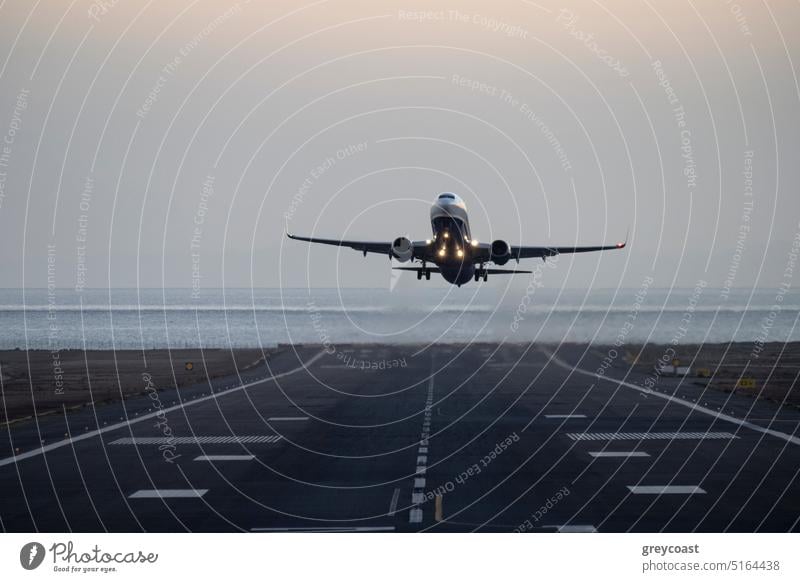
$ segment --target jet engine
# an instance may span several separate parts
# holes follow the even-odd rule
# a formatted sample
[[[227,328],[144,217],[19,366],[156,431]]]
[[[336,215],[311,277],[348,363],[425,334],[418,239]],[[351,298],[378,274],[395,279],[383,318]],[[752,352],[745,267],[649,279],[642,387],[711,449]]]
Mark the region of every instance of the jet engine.
[[[412,258],[413,252],[412,242],[407,237],[398,237],[393,241],[391,249],[392,256],[401,262],[407,262]]]
[[[491,247],[491,260],[498,265],[503,265],[507,263],[511,257],[510,248],[506,241],[498,239],[492,242]]]

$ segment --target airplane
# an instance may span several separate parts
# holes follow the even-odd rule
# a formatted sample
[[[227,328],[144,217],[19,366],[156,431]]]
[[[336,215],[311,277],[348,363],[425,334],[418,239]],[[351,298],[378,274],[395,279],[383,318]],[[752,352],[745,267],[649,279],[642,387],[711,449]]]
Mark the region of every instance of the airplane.
[[[548,247],[540,246],[514,246],[501,239],[488,243],[481,243],[472,237],[466,206],[462,199],[454,193],[446,192],[439,195],[430,210],[432,237],[424,241],[412,241],[402,235],[391,242],[379,242],[344,240],[298,236],[286,233],[290,239],[314,243],[347,247],[363,252],[365,257],[368,253],[384,254],[401,262],[416,261],[422,262],[420,267],[394,267],[399,270],[415,271],[418,279],[430,280],[431,273],[439,273],[446,281],[459,287],[473,279],[487,281],[489,275],[531,273],[531,271],[487,268],[486,263],[492,263],[502,266],[512,259],[539,258],[545,259],[560,254],[590,252],[625,248],[627,241],[612,245]]]

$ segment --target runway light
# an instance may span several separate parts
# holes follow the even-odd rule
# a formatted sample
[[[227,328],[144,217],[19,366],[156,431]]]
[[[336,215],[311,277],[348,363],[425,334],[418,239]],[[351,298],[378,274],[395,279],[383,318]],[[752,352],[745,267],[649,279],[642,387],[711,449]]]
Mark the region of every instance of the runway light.
[[[448,232],[444,232],[443,236],[445,237],[443,238],[449,238],[449,234]]]
[[[445,257],[446,252],[445,248],[441,248],[439,252],[439,256]]]
[[[459,257],[463,257],[464,254],[462,249],[458,249],[457,252],[457,256]]]

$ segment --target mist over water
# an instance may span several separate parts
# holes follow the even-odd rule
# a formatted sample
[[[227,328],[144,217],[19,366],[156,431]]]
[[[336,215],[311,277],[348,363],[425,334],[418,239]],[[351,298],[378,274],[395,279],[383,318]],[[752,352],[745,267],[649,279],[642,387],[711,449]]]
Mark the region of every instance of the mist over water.
[[[366,289],[205,289],[199,300],[192,299],[191,289],[91,289],[78,294],[71,290],[21,289],[0,289],[0,349],[98,349],[272,347],[279,343],[450,343],[502,341],[511,342],[582,342],[607,345],[621,339],[626,343],[712,343],[734,341],[800,341],[797,319],[800,308],[800,292],[793,290],[778,299],[774,290],[673,289],[573,290],[537,288],[503,289],[473,285],[462,288]]]

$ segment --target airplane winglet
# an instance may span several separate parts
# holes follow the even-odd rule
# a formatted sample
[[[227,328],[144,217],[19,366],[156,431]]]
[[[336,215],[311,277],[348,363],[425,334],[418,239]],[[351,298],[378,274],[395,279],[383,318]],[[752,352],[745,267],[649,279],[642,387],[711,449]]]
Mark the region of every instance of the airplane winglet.
[[[626,247],[627,245],[628,240],[629,236],[629,229],[630,231],[629,227],[626,232],[626,236],[623,242],[619,242],[616,244],[616,248],[621,249]]]

